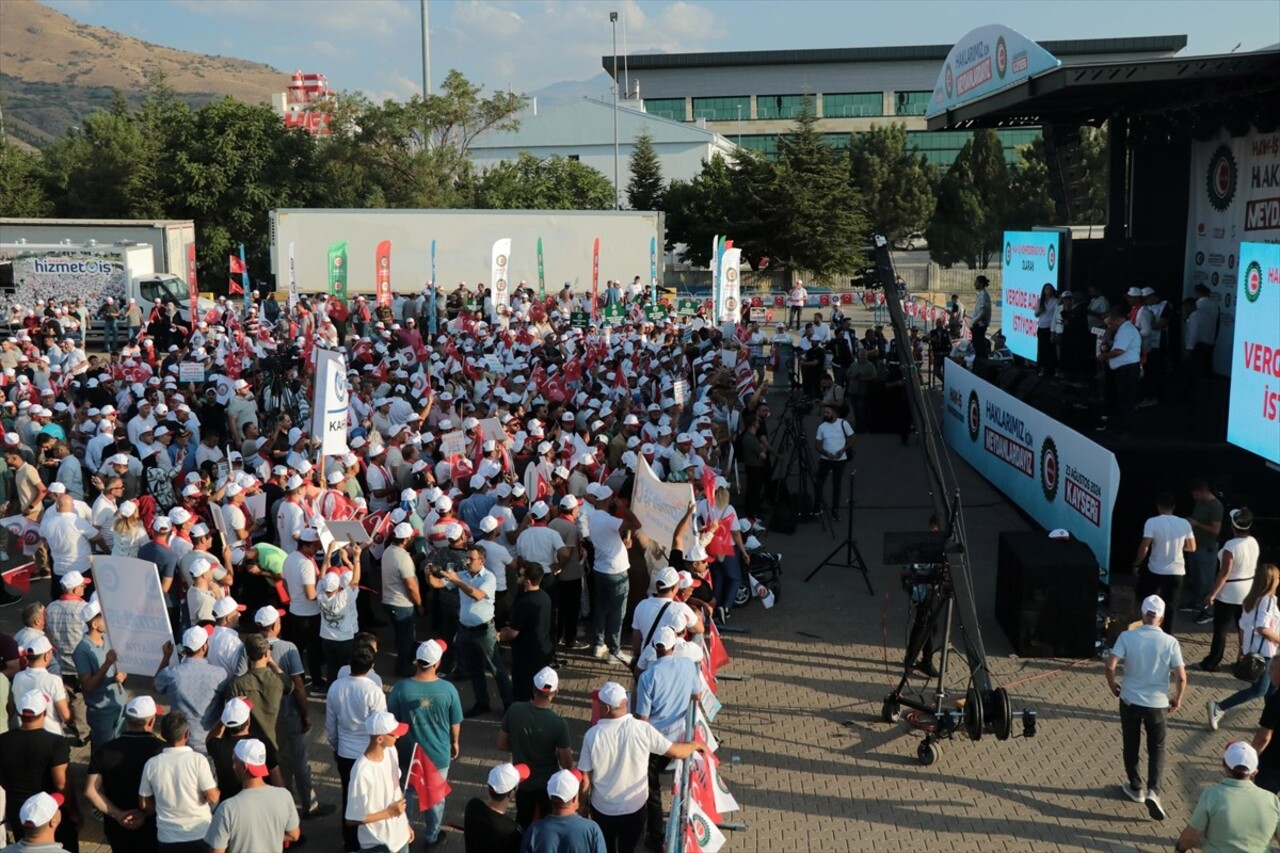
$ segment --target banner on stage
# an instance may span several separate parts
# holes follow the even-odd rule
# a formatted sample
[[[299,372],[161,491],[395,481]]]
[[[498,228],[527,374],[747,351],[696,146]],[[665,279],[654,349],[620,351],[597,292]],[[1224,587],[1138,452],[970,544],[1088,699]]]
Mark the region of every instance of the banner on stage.
[[[164,643],[172,641],[172,629],[156,565],[152,562],[124,557],[99,555],[94,558],[93,575],[99,603],[103,612],[111,645],[118,655],[118,669],[127,673],[149,675],[157,670],[162,660]]]
[[[644,534],[665,550],[670,548],[677,526],[694,500],[692,484],[686,483],[665,483],[659,480],[643,457],[638,457],[631,509],[640,521]],[[692,521],[680,549],[687,554],[694,546],[696,533]]]
[[[312,434],[321,438],[320,455],[326,456],[348,453],[347,441],[349,398],[345,359],[343,354],[318,347],[315,351],[316,363],[316,380]]]
[[[1038,332],[1039,318],[1036,314],[1042,289],[1047,283],[1057,292],[1061,265],[1061,235],[1057,232],[1011,232],[1004,232],[1001,281],[1002,293],[1001,329],[1009,349],[1013,354],[1035,362],[1038,355]]]
[[[956,452],[1005,495],[1047,529],[1063,528],[1090,547],[1104,571],[1109,569],[1112,518],[1121,477],[1115,454],[956,364],[947,361],[944,379],[946,413],[943,422],[944,439]]]
[[[1280,359],[1280,244],[1241,243],[1239,253],[1242,272],[1236,303],[1235,343],[1232,347],[1227,441],[1280,465]]]

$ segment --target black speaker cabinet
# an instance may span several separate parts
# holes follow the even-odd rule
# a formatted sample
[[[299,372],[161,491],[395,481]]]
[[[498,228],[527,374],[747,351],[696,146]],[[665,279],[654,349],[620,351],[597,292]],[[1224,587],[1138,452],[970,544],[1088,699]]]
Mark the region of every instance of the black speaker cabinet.
[[[995,611],[996,618],[1010,640],[1017,654],[1023,657],[1060,657],[1081,658],[1093,656],[1096,636],[1097,593],[1099,586],[1097,561],[1089,547],[1077,540],[1051,540],[1042,532],[1002,532],[999,539]]]

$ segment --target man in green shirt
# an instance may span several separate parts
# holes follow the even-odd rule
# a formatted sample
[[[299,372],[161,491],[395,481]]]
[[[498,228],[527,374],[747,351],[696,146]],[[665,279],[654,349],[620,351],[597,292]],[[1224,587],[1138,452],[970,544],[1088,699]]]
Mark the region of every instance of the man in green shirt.
[[[410,767],[414,744],[420,745],[426,755],[443,777],[447,778],[451,762],[460,755],[460,728],[463,717],[460,696],[451,683],[438,677],[438,667],[446,649],[444,640],[429,640],[419,645],[415,654],[415,673],[412,678],[399,681],[388,696],[387,709],[398,721],[409,725],[408,736],[398,742],[401,768]],[[445,805],[444,800],[424,812],[424,837],[428,846],[435,844],[441,836],[441,826]]]
[[[1187,604],[1180,609],[1184,612],[1196,613],[1196,623],[1206,623],[1212,620],[1212,609],[1203,606],[1203,598],[1210,590],[1214,582],[1217,566],[1218,541],[1224,513],[1224,506],[1211,490],[1207,480],[1199,479],[1191,484],[1191,494],[1195,503],[1188,520],[1192,528],[1197,550],[1185,554],[1187,576],[1186,580]]]
[[[1225,853],[1229,851],[1266,850],[1273,841],[1280,841],[1280,802],[1275,795],[1259,787],[1252,781],[1258,770],[1258,754],[1248,742],[1234,741],[1226,747],[1223,757],[1223,780],[1202,793],[1191,818],[1176,842],[1175,850],[1181,853],[1199,847],[1211,853]]]
[[[550,708],[558,690],[558,676],[555,670],[545,666],[533,678],[534,691],[532,701],[513,703],[505,714],[497,741],[498,749],[512,752],[513,763],[527,765],[530,769],[528,784],[522,784],[516,795],[517,822],[523,830],[538,819],[551,814],[551,805],[547,790],[547,780],[560,769],[572,769],[574,762],[566,719]]]
[[[271,656],[269,640],[263,635],[256,632],[243,636],[244,656],[248,663],[248,670],[232,679],[228,689],[228,696],[246,698],[249,702],[256,731],[255,735],[270,745],[274,751],[277,747],[277,729],[279,716],[285,695],[292,693],[295,685],[291,677],[285,674]]]

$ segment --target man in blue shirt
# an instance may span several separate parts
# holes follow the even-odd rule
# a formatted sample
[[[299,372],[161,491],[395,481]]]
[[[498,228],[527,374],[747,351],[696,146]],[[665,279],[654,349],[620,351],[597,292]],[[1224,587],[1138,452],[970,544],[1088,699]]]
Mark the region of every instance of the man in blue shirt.
[[[484,568],[486,551],[478,545],[473,545],[466,551],[466,570],[461,574],[444,568],[439,575],[433,573],[428,575],[429,584],[435,588],[456,588],[460,593],[458,651],[470,674],[475,704],[463,716],[470,718],[488,713],[491,709],[485,675],[486,669],[493,674],[504,709],[510,706],[512,699],[512,683],[497,649],[497,636],[494,623],[496,586],[496,577]]]
[[[1122,786],[1123,793],[1134,802],[1145,803],[1153,819],[1162,820],[1167,816],[1159,797],[1168,714],[1179,710],[1188,681],[1179,642],[1160,628],[1167,605],[1158,595],[1150,595],[1142,601],[1142,625],[1121,634],[1116,641],[1106,667],[1106,678],[1112,694],[1120,699],[1120,715],[1122,727],[1123,755],[1127,780]],[[1138,767],[1140,741],[1143,728],[1147,735],[1148,771],[1145,791]],[[1125,662],[1125,675],[1122,686],[1115,680],[1119,661]],[[1175,680],[1175,688],[1170,696],[1170,677]]]
[[[98,602],[86,606],[81,616],[86,626],[86,633],[72,654],[86,705],[86,717],[90,731],[90,741],[94,754],[104,745],[118,736],[123,722],[126,696],[122,685],[126,675],[116,667],[116,651],[108,647],[105,634],[105,623]]]
[[[673,656],[678,640],[671,626],[663,626],[656,632],[652,643],[657,659],[641,675],[637,683],[633,714],[637,719],[646,721],[673,742],[682,740],[685,721],[691,700],[701,695],[701,680],[697,665],[691,659]],[[650,842],[661,845],[664,820],[660,775],[670,761],[665,755],[650,754],[648,774],[647,829]]]
[[[208,662],[207,657],[209,635],[203,628],[193,627],[186,630],[182,637],[182,653],[184,660],[170,667],[173,643],[165,643],[161,665],[155,676],[156,691],[168,694],[171,709],[185,712],[190,732],[189,746],[198,753],[207,754],[206,739],[217,719],[222,707],[221,697],[230,678],[226,670]]]
[[[562,853],[569,850],[573,853],[606,853],[605,837],[598,824],[577,814],[581,777],[576,770],[561,770],[552,775],[547,786],[553,813],[530,825],[524,835],[520,850],[524,853]]]

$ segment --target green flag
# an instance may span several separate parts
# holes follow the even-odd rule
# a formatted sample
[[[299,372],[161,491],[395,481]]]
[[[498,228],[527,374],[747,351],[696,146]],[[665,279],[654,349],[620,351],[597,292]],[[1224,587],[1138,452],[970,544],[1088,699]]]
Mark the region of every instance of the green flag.
[[[336,296],[343,300],[347,299],[348,278],[347,257],[347,242],[336,242],[330,248],[328,254],[328,284],[329,294]]]
[[[546,297],[544,261],[543,252],[543,243],[542,238],[538,238],[537,245],[537,268],[539,292],[539,300],[544,301]]]

